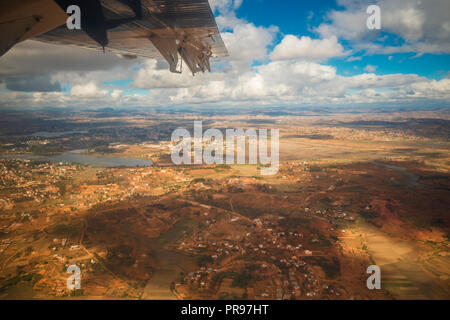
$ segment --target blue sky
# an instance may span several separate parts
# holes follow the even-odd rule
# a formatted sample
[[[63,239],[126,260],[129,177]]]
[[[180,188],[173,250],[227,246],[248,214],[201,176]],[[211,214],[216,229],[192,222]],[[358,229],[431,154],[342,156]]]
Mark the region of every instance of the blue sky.
[[[189,106],[276,106],[280,105],[307,106],[332,106],[399,105],[448,107],[450,103],[450,24],[449,20],[450,2],[446,0],[412,1],[404,0],[324,0],[320,1],[256,0],[209,0],[229,53],[230,57],[212,60],[213,73],[193,76],[188,72],[178,75],[170,74],[164,62],[151,59],[124,60],[112,55],[81,49],[51,46],[33,41],[25,41],[0,60],[0,107],[12,107],[19,104],[33,107],[56,106],[104,107]],[[369,4],[379,5],[381,12],[381,30],[368,30],[366,23],[368,16],[366,10]]]
[[[339,7],[336,2],[332,0],[310,1],[303,1],[281,0],[276,1],[276,6],[272,0],[254,0],[250,1],[244,1],[241,6],[235,13],[239,16],[258,25],[269,27],[271,25],[279,26],[282,33],[288,34],[307,35],[315,35],[308,30],[313,26],[321,23],[323,18],[330,9],[336,9]]]
[[[300,36],[318,37],[312,29],[327,20],[327,13],[331,10],[338,10],[345,11],[345,7],[339,6],[335,0],[306,1],[278,0],[275,6],[273,0],[254,0],[243,2],[240,8],[236,11],[236,15],[261,26],[269,27],[273,25],[278,26],[280,30],[279,40],[285,33]],[[335,59],[330,61],[331,65],[336,66],[339,74],[344,75],[352,75],[360,73],[368,64],[377,66],[377,73],[381,74],[400,73],[412,73],[438,80],[446,77],[450,67],[450,54],[424,54],[419,56],[415,53],[400,53],[388,55],[355,55],[363,57],[361,61],[347,62],[343,59]],[[381,31],[378,38],[388,37],[385,41],[374,40],[384,45],[397,46],[405,41],[400,37],[388,31]],[[347,50],[353,47],[346,41],[341,42]],[[393,56],[392,60],[388,60],[389,56]]]

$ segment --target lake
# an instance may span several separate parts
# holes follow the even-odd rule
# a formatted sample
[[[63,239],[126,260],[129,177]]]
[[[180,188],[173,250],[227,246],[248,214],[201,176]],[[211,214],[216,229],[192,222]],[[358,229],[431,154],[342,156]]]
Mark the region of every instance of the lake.
[[[75,150],[70,152],[64,153],[60,155],[50,156],[40,156],[32,155],[16,154],[0,155],[0,158],[21,159],[55,162],[65,162],[81,164],[88,165],[95,167],[125,167],[129,168],[140,167],[146,167],[153,166],[153,162],[150,160],[132,158],[112,157],[100,157],[83,154],[80,152],[83,150]]]
[[[88,133],[88,131],[73,131],[55,132],[49,132],[44,131],[40,132],[36,132],[32,134],[26,135],[31,137],[50,138],[61,137],[66,135],[77,134],[81,134]]]

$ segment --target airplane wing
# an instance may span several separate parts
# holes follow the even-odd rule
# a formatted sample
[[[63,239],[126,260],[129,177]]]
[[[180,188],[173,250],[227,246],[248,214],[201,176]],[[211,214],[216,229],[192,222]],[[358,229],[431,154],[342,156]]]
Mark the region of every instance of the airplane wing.
[[[56,26],[50,30],[41,27],[38,31],[31,32],[27,35],[22,35],[18,42],[31,37],[35,40],[56,44],[70,45],[99,50],[107,50],[127,58],[139,56],[150,58],[164,58],[169,63],[170,71],[180,73],[184,62],[193,74],[202,71],[210,70],[209,58],[214,57],[223,57],[228,55],[226,48],[222,40],[211,9],[208,0],[15,0],[20,3],[41,2],[53,9],[55,2],[58,9],[54,10],[53,19]],[[65,23],[68,16],[65,11],[69,6],[74,4],[80,6],[81,16],[81,30],[69,30]],[[34,14],[29,10],[38,10],[27,8],[30,17],[44,17],[34,25],[38,25],[44,21],[49,22],[50,18],[45,19],[45,13]],[[0,30],[3,25],[0,14]],[[2,5],[5,0],[0,0],[0,10]],[[0,43],[5,42],[0,35]],[[61,24],[61,12],[64,18]],[[31,31],[37,29],[31,26]],[[40,30],[47,31],[39,34]]]

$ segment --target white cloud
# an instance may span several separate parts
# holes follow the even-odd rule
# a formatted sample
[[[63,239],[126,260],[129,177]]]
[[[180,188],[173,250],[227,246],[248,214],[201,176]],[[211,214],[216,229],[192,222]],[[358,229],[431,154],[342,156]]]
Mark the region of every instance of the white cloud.
[[[360,61],[362,60],[362,56],[354,57],[356,56],[352,56],[346,59],[347,62]]]
[[[85,107],[114,106],[122,107],[145,106],[172,106],[176,105],[189,106],[228,106],[285,105],[313,106],[322,105],[356,105],[374,103],[394,105],[400,103],[419,104],[425,101],[448,101],[450,97],[450,78],[437,81],[411,74],[377,75],[371,72],[353,76],[342,76],[337,74],[335,67],[313,62],[289,60],[275,61],[246,70],[241,73],[220,71],[193,78],[189,86],[179,87],[172,86],[152,88],[147,94],[126,94],[120,90],[109,92],[94,83],[74,86],[70,94],[58,92],[26,94],[18,92],[5,92],[0,95],[0,105],[5,107],[18,105],[39,107],[56,106],[60,107],[71,106]]]
[[[90,98],[102,98],[107,95],[107,90],[103,90],[98,87],[94,82],[90,82],[84,85],[76,85],[72,87],[71,91],[71,95],[75,97]]]
[[[328,19],[331,20],[331,23],[323,23],[314,30],[324,38],[328,38],[334,36],[347,40],[353,40],[361,38],[368,33],[366,22],[367,17],[361,7],[356,11],[332,11],[328,13]]]
[[[120,58],[114,54],[79,48],[71,46],[54,45],[30,40],[19,44],[13,48],[6,54],[0,58],[0,78],[10,90],[21,91],[60,91],[60,84],[72,86],[83,85],[89,82],[99,83],[106,81],[124,80],[134,76],[133,67],[141,63],[142,59],[128,60]]]
[[[374,73],[377,69],[379,67],[371,65],[367,65],[365,68],[366,71],[370,73]]]
[[[281,43],[276,46],[270,56],[272,60],[302,59],[319,60],[325,60],[334,57],[342,56],[345,54],[342,45],[338,43],[337,38],[333,36],[323,39],[312,39],[306,36],[299,38],[293,35],[286,35],[281,42]]]
[[[393,103],[421,101],[417,99],[431,99],[444,100],[450,98],[450,80],[435,81],[414,75],[395,74],[379,76],[373,73],[366,73],[354,76],[341,76],[337,74],[335,67],[317,63],[298,60],[282,60],[271,62],[252,68],[241,73],[220,71],[197,78],[188,86],[176,89],[170,88],[163,88],[152,90],[154,95],[142,98],[146,105],[188,105],[229,106],[280,105],[347,105],[371,103]]]
[[[12,75],[16,76],[21,75],[41,75],[59,72],[70,72],[75,71],[80,72],[105,71],[122,67],[126,68],[136,64],[136,61],[123,59],[113,54],[101,52],[97,50],[90,50],[72,46],[54,45],[31,40],[28,40],[19,44],[14,47],[0,59],[0,76],[4,77]]]
[[[234,26],[232,32],[223,32],[222,35],[223,40],[230,54],[229,60],[248,61],[252,61],[257,60],[262,61],[267,59],[268,55],[268,46],[272,44],[279,29],[275,27],[266,28],[264,27],[257,27],[253,24],[249,23],[241,23]]]
[[[380,33],[367,29],[366,24],[368,2],[363,0],[339,0],[338,4],[343,6],[346,10],[333,10],[328,13],[327,17],[329,21],[318,26],[315,31],[325,38],[332,36],[359,43],[361,49],[368,47],[372,49],[369,53],[376,53],[415,52],[419,54],[428,53],[450,53],[450,23],[448,16],[450,9],[450,1],[444,0],[411,1],[399,0],[378,0],[371,3],[379,5],[381,10],[382,30],[396,35],[405,40],[406,45],[393,46],[386,50],[380,45],[370,46]]]
[[[243,1],[244,0],[209,0],[209,3],[213,12],[218,12],[222,14],[226,14],[234,10],[238,10],[241,5]]]
[[[123,92],[123,90],[116,89],[111,92],[111,97],[116,100],[121,97],[121,96]]]
[[[248,23],[244,20],[236,17],[236,16],[234,12],[228,14],[219,16],[216,18],[216,22],[220,30],[223,32],[223,31],[233,29],[235,25],[242,24]]]

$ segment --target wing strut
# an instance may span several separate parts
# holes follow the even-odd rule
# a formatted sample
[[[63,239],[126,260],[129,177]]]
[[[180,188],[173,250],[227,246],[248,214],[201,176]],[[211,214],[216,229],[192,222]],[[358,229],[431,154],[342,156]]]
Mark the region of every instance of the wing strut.
[[[210,63],[209,60],[212,55],[210,48],[209,48],[197,41],[183,37],[177,37],[175,32],[173,36],[166,37],[153,33],[149,38],[152,43],[158,50],[164,58],[169,64],[170,71],[174,73],[181,73],[182,63],[183,59],[193,75],[198,72],[205,72],[206,70],[211,71]],[[178,70],[177,68],[180,63],[180,67]]]

